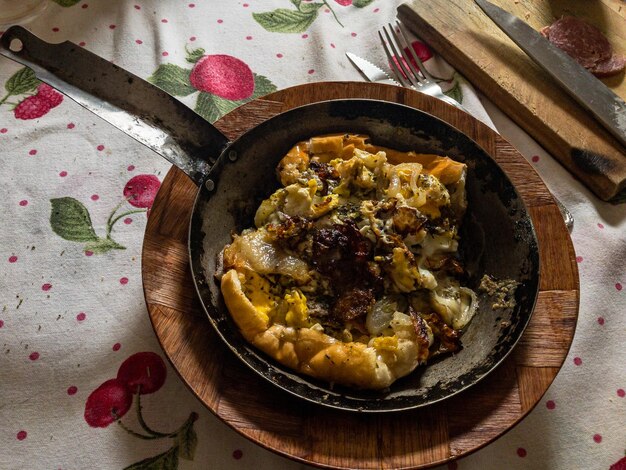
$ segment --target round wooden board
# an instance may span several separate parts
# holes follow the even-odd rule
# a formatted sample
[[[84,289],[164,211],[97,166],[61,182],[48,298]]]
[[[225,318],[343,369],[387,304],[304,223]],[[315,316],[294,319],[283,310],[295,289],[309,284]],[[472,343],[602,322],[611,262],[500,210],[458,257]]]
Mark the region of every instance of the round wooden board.
[[[173,167],[164,180],[153,206],[147,227],[143,249],[142,269],[145,298],[155,332],[167,356],[186,384],[214,414],[238,432],[252,441],[283,456],[316,466],[334,468],[391,469],[426,468],[466,455],[493,441],[515,425],[536,405],[560,369],[572,342],[578,313],[579,297],[578,273],[572,244],[558,208],[539,176],[515,149],[489,128],[464,112],[423,94],[393,86],[346,82],[303,85],[280,91],[244,105],[221,119],[216,125],[230,140],[273,115],[303,104],[337,98],[371,98],[402,103],[428,112],[450,123],[478,142],[504,169],[524,199],[535,225],[539,242],[541,275],[539,296],[531,322],[512,354],[484,380],[464,392],[440,403],[421,409],[396,413],[370,414],[337,411],[299,400],[267,382],[245,366],[221,341],[211,326],[197,299],[189,268],[187,245],[188,225],[197,188],[179,169]]]

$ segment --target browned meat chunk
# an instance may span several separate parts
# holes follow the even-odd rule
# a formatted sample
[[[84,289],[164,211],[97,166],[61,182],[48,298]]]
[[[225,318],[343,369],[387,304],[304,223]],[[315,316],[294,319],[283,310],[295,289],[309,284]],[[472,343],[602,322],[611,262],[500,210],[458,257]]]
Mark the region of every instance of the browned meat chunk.
[[[354,288],[342,293],[334,304],[332,311],[333,316],[343,321],[344,322],[365,316],[371,308],[375,301],[375,300],[372,290],[366,289]]]

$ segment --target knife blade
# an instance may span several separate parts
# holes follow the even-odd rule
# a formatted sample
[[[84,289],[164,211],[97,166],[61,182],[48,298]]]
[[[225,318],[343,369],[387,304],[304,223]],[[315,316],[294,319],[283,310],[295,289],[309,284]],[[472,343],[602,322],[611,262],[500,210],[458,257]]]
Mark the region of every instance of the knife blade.
[[[552,77],[582,106],[591,112],[602,125],[617,138],[622,145],[626,146],[626,103],[599,80],[566,53],[554,45],[537,31],[520,19],[486,0],[473,0],[502,31],[536,63]]]
[[[356,68],[358,70],[371,82],[387,84],[398,86],[401,86],[398,82],[389,77],[381,68],[362,58],[350,52],[346,52],[346,55]]]

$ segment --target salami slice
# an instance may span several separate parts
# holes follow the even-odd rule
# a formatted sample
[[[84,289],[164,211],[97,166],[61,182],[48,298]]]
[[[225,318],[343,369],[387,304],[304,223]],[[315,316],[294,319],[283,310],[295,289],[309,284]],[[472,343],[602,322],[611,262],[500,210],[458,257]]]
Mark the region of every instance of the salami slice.
[[[547,36],[550,41],[558,47],[566,52],[575,59],[584,67],[591,70],[597,64],[611,58],[612,54],[612,48],[607,38],[595,27],[577,18],[569,16],[564,16],[553,23],[547,31]]]
[[[614,75],[619,73],[625,69],[626,65],[626,57],[617,54],[613,54],[608,60],[598,63],[594,68],[590,70],[593,74],[599,77],[605,77]]]

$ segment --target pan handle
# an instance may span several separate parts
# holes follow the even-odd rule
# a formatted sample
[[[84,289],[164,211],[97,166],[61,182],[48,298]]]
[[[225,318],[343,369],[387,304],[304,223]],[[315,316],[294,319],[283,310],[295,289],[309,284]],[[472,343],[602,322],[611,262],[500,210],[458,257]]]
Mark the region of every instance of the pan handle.
[[[55,44],[47,43],[20,26],[13,26],[4,32],[0,40],[0,54],[32,69],[38,79],[48,84],[123,132],[154,151],[182,170],[198,185],[202,184],[212,165],[228,144],[228,139],[207,121],[176,99],[154,85],[71,42]]]

